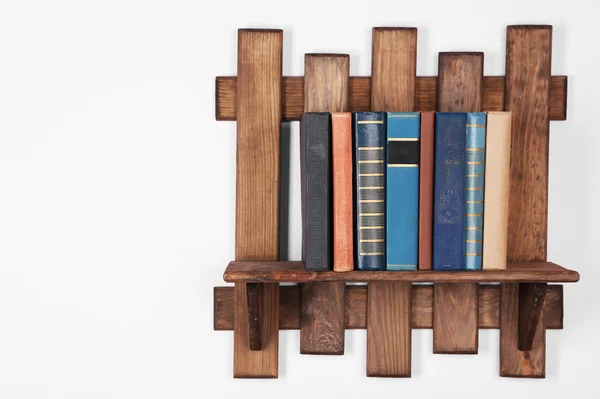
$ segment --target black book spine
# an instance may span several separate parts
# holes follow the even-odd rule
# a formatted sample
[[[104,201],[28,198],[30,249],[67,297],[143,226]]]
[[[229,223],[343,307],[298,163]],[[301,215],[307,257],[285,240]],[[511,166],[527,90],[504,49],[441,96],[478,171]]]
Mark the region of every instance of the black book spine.
[[[303,114],[300,123],[301,190],[302,212],[302,252],[306,270],[315,271],[333,270],[333,261],[332,196],[333,192],[332,185],[331,125],[331,114],[326,112],[308,112]]]

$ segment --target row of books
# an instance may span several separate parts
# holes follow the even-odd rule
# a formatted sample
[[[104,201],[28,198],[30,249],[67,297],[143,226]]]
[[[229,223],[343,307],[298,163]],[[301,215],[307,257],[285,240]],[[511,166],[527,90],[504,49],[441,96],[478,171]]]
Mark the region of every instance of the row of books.
[[[362,112],[348,113],[306,112],[300,120],[300,136],[303,258],[307,270],[319,271],[382,270],[406,271],[415,270],[474,270],[506,268],[510,154],[511,112]]]

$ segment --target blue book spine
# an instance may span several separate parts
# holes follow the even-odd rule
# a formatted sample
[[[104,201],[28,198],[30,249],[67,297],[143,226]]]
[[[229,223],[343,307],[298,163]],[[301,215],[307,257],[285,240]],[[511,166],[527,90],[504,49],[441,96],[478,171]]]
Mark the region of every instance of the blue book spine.
[[[436,112],[435,131],[434,203],[433,248],[433,270],[461,270],[463,262],[464,218],[465,218],[464,205],[465,179],[466,127],[467,113],[450,113]]]
[[[385,270],[386,266],[385,241],[385,176],[386,124],[386,114],[382,112],[358,112],[353,114],[354,136],[355,190],[355,215],[356,225],[355,248],[355,264],[357,270]]]
[[[465,229],[463,269],[468,270],[481,270],[482,266],[484,199],[485,161],[486,127],[486,113],[467,113],[466,138],[466,163],[465,194]]]
[[[419,194],[420,122],[420,112],[387,112],[387,135],[386,206],[386,256],[387,270],[401,271],[406,270],[417,270],[418,256]]]

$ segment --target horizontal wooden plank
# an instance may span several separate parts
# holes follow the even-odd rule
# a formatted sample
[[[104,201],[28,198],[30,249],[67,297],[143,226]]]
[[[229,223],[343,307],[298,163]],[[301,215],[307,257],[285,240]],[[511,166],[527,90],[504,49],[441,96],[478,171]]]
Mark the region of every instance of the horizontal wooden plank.
[[[216,78],[215,87],[216,99],[215,104],[216,120],[225,121],[236,121],[236,76],[220,76]],[[283,121],[294,121],[299,120],[304,108],[304,77],[283,77],[282,83],[283,99]],[[367,76],[350,76],[349,93],[350,112],[370,111],[371,84],[371,78]],[[425,76],[416,78],[415,111],[436,111],[437,99],[437,76]],[[504,76],[486,76],[483,81],[483,111],[504,111]],[[552,76],[550,94],[550,120],[566,120],[567,76]]]
[[[529,262],[508,262],[506,270],[458,271],[364,271],[338,272],[330,271],[318,272],[305,270],[303,262],[299,261],[231,261],[227,267],[223,277],[226,282],[292,282],[297,283],[319,281],[338,281],[357,282],[380,281],[433,282],[474,282],[487,283],[514,282],[549,282],[562,283],[579,281],[579,274],[575,271],[570,270],[550,262],[535,261]]]
[[[367,286],[346,285],[345,294],[345,329],[366,329],[367,320]],[[427,285],[413,284],[412,293],[412,329],[432,329],[433,319],[432,314],[433,286]],[[280,330],[292,330],[300,328],[300,285],[280,286],[280,311],[279,326]],[[479,329],[499,329],[499,285],[481,284],[479,290]],[[233,287],[214,287],[214,330],[219,331],[233,330]],[[563,285],[549,285],[544,306],[544,319],[547,329],[563,329]]]

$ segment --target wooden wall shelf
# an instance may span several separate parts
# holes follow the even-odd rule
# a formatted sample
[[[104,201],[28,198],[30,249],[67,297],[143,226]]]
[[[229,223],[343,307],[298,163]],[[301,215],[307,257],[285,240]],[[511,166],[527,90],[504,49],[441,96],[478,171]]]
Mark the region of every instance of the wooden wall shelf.
[[[305,54],[304,76],[283,76],[283,31],[279,29],[238,29],[238,75],[215,78],[215,119],[236,122],[237,151],[236,180],[236,225],[235,260],[228,265],[222,277],[234,287],[214,287],[214,330],[234,330],[234,378],[278,378],[279,330],[300,329],[300,350],[301,354],[344,355],[344,329],[367,329],[367,377],[411,377],[411,329],[433,328],[433,353],[477,354],[479,329],[500,329],[500,377],[544,378],[545,374],[546,329],[563,329],[563,285],[550,284],[579,282],[579,273],[547,261],[548,166],[550,121],[567,120],[567,76],[551,76],[552,27],[548,25],[511,25],[506,28],[506,76],[484,76],[482,52],[438,54],[438,76],[416,76],[417,28],[377,27],[372,30],[371,76],[349,76],[350,57],[346,54]],[[282,121],[297,121],[303,112],[394,111],[434,111],[446,112],[512,111],[508,257],[507,270],[444,272],[424,271],[402,272],[307,272],[302,262],[284,262],[279,259],[280,146]]]

